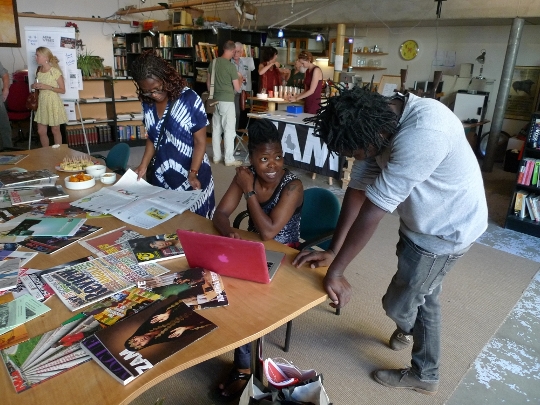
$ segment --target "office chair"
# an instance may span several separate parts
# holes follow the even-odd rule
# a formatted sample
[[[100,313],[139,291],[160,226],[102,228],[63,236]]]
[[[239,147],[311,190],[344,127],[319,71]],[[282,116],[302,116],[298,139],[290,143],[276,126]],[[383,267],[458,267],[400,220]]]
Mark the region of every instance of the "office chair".
[[[92,157],[103,159],[107,168],[120,175],[122,175],[126,172],[127,168],[128,161],[130,156],[130,146],[126,143],[117,143],[109,152],[106,157],[102,155],[98,154],[92,154]]]
[[[29,94],[29,89],[27,81],[28,80],[27,71],[18,71],[13,74],[13,81],[9,88],[9,93],[6,102],[6,108],[9,119],[11,123],[17,123],[18,133],[17,141],[24,140],[25,136],[21,127],[21,122],[30,119],[31,115],[31,111],[26,108],[26,100]],[[29,125],[32,125],[31,120]]]
[[[315,187],[304,190],[304,199],[301,213],[300,234],[300,238],[303,240],[297,250],[308,250],[317,247],[324,250],[328,249],[335,229],[337,225],[341,207],[338,199],[331,191],[321,188]],[[292,330],[292,320],[287,323],[284,351],[288,353],[290,345],[290,338]],[[247,209],[238,214],[233,222],[233,227],[239,229],[243,219],[249,216]],[[334,314],[340,315],[339,307]]]

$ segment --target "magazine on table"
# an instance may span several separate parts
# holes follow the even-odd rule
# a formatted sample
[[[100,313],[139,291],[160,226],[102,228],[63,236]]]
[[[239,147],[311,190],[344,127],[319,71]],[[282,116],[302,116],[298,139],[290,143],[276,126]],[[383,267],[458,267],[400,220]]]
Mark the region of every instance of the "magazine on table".
[[[25,325],[22,324],[9,331],[5,333],[0,335],[0,350],[2,350],[28,340],[29,338],[28,332]],[[0,296],[0,305],[7,303],[14,300],[15,298],[12,293],[8,293]]]
[[[139,312],[148,306],[162,298],[159,294],[136,287],[116,293],[104,300],[98,302],[85,309],[84,314],[91,315],[104,327],[110,326],[122,319],[135,313]]]
[[[81,209],[82,208],[72,206],[70,202],[52,202],[49,203],[45,212],[45,216],[69,217],[73,217],[85,213],[85,210]]]
[[[3,334],[13,329],[18,326],[27,322],[51,310],[50,308],[38,301],[29,294],[24,294],[14,300],[1,305],[0,306],[0,334]]]
[[[127,242],[135,255],[139,263],[147,263],[156,262],[179,257],[185,256],[184,250],[182,248],[177,233],[171,234],[163,234],[135,239],[132,239]]]
[[[223,287],[223,281],[220,275],[211,271],[201,268],[191,268],[180,272],[174,273],[168,273],[138,282],[138,286],[142,288],[148,289],[166,298],[172,296],[176,296],[189,306],[196,310],[228,305],[228,300]]]
[[[18,281],[18,277],[20,268],[20,260],[16,259],[11,260],[4,260],[0,261],[0,291],[7,290],[16,287]]]
[[[121,227],[97,236],[77,242],[94,254],[98,256],[103,256],[126,249],[130,249],[128,241],[132,239],[143,238],[145,236],[137,232],[124,226]]]
[[[84,223],[87,220],[84,218],[51,218],[47,217],[39,218],[35,218],[27,217],[7,234],[9,236],[60,236],[74,236]]]
[[[54,185],[59,176],[59,175],[46,169],[38,170],[21,172],[13,171],[6,173],[0,173],[0,187],[12,187],[36,185]]]
[[[143,179],[137,180],[137,174],[129,169],[114,186],[103,188],[96,192],[73,202],[72,205],[91,211],[111,214],[125,222],[145,229],[149,229],[168,220],[177,214],[181,214],[197,203],[202,194],[202,190],[187,191],[169,190],[150,185]]]
[[[18,393],[22,392],[92,359],[82,350],[80,343],[83,338],[93,334],[101,325],[93,318],[83,314],[79,314],[64,322],[57,328],[32,338],[27,341],[6,349],[0,352],[15,390]]]
[[[51,287],[66,306],[72,311],[85,307],[95,302],[108,297],[115,293],[135,286],[137,281],[158,275],[149,272],[138,264],[132,252],[124,250],[110,255],[101,257],[53,272],[41,275],[42,280]]]
[[[17,205],[8,207],[0,208],[0,222],[5,222],[10,221],[21,215],[25,214],[32,211],[33,207],[30,205]]]
[[[64,248],[102,229],[103,228],[99,227],[83,224],[73,236],[45,237],[32,237],[18,243],[18,245],[34,250],[41,253],[50,254],[55,253]]]
[[[19,163],[22,160],[28,156],[28,154],[4,154],[0,155],[0,165],[15,164]]]
[[[16,188],[10,189],[9,194],[12,205],[26,204],[43,201],[69,197],[69,196],[59,184],[55,186],[29,187],[23,188]]]
[[[106,371],[124,386],[160,362],[191,344],[217,328],[215,324],[198,314],[176,297],[171,297],[163,301],[159,301],[139,312],[110,327],[98,331],[92,336],[85,338],[82,343],[83,349]]]

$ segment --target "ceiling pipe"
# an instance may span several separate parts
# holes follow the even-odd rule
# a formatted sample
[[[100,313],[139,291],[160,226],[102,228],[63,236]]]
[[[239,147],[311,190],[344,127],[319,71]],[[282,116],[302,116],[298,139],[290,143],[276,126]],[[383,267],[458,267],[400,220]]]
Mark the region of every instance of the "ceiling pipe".
[[[307,9],[300,11],[295,14],[285,18],[273,24],[268,26],[269,29],[276,27],[282,29],[291,24],[312,14],[327,6],[339,1],[341,0],[333,0],[329,1],[323,0],[315,5],[307,8]],[[281,23],[285,23],[281,25]]]

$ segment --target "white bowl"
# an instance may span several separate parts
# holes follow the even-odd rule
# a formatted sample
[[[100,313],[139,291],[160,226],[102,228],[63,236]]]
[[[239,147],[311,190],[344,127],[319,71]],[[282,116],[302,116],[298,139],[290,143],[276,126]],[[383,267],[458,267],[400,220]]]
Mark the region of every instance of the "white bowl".
[[[98,178],[103,174],[106,172],[106,166],[104,165],[90,165],[92,166],[87,166],[85,169],[86,173],[93,176],[93,177]]]
[[[266,99],[268,98],[268,94],[264,93],[259,93],[255,96],[258,98],[262,99]]]
[[[101,175],[100,179],[103,184],[113,184],[116,180],[116,173],[105,173]]]
[[[64,179],[65,183],[65,187],[68,189],[75,190],[81,190],[89,188],[95,186],[95,178],[90,179],[90,180],[79,182],[72,182],[68,180],[70,180],[70,176],[68,176]]]

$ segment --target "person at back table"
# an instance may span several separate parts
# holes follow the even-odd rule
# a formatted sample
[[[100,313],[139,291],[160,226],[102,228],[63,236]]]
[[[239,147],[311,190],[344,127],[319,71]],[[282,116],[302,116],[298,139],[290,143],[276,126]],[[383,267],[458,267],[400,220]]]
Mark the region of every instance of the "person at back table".
[[[211,220],[215,208],[214,185],[211,168],[206,152],[206,128],[208,120],[200,97],[188,87],[187,83],[167,61],[148,50],[144,52],[132,63],[130,73],[137,85],[137,92],[143,108],[144,121],[148,135],[144,152],[140,165],[134,170],[140,179],[145,175],[148,182],[157,186],[173,190],[203,190],[203,195],[190,210]],[[154,170],[150,176],[146,169],[155,156]]]
[[[241,83],[241,88],[240,92],[235,92],[235,103],[236,123],[235,129],[239,129],[240,115],[243,107],[240,104],[240,96],[242,91],[250,92],[252,87],[251,78],[251,73],[255,68],[252,56],[242,57],[244,49],[243,44],[239,42],[235,42],[235,48],[234,55],[231,62],[242,76]]]
[[[267,92],[270,90],[274,91],[274,86],[281,86],[290,78],[290,70],[285,68],[280,68],[281,64],[278,60],[278,52],[276,48],[272,47],[263,47],[261,50],[261,63],[259,64],[258,71],[260,77],[259,84],[259,94],[264,88]],[[275,93],[273,97],[278,97]]]
[[[304,86],[304,91],[297,95],[293,95],[289,96],[289,101],[295,102],[304,98],[304,113],[316,114],[320,106],[321,99],[322,83],[323,76],[321,68],[317,66],[313,63],[313,57],[311,53],[307,51],[303,51],[297,56],[302,66],[305,73]]]
[[[65,93],[65,84],[63,75],[58,64],[58,58],[54,56],[48,48],[44,47],[38,47],[35,54],[37,63],[40,67],[35,83],[31,87],[36,90],[40,90],[38,104],[38,108],[36,112],[34,121],[37,122],[37,129],[42,147],[49,146],[49,139],[47,133],[48,126],[50,126],[55,144],[62,144],[62,138],[60,126],[68,121],[64,105],[59,95]]]
[[[262,240],[274,240],[293,247],[298,247],[300,235],[300,220],[303,201],[303,187],[301,181],[284,166],[282,147],[279,133],[271,121],[264,119],[253,120],[249,127],[248,149],[252,167],[237,167],[235,176],[216,210],[213,220],[214,225],[221,235],[240,239],[239,233],[230,224],[230,216],[240,203],[242,196],[246,199],[249,216],[248,230],[259,234]],[[226,382],[220,385],[215,394],[216,399],[232,399],[240,395],[250,376],[250,343],[236,349],[234,355],[234,365]]]
[[[223,132],[224,146],[224,160],[225,166],[240,166],[242,162],[234,159],[234,142],[236,130],[235,93],[239,93],[241,90],[242,75],[236,69],[234,65],[230,62],[235,52],[235,43],[229,40],[224,43],[222,55],[215,60],[214,99],[219,102],[215,107],[212,119],[212,136],[213,162],[216,164],[221,161],[221,135]],[[211,62],[208,69],[207,87],[210,92],[211,79],[214,62]]]

